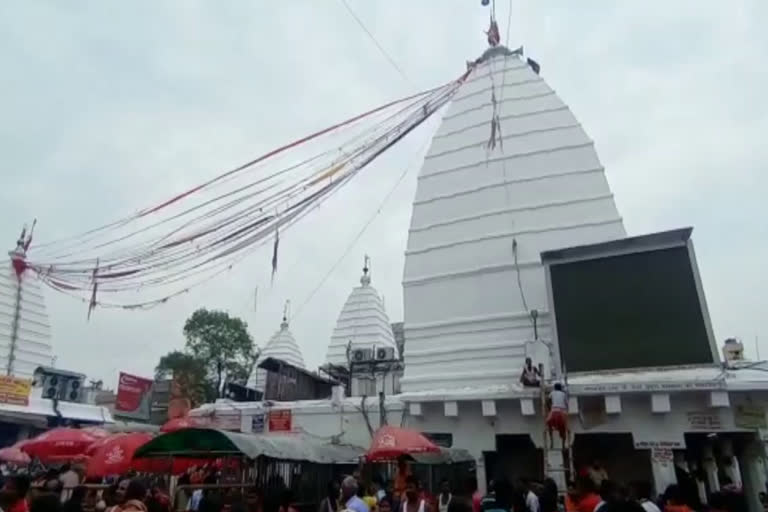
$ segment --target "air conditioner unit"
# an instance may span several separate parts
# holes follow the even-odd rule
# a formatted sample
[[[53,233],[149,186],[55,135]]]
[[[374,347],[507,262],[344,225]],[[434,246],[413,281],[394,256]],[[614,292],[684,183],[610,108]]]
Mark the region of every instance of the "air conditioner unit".
[[[360,348],[352,350],[352,362],[362,362],[369,361],[373,359],[373,350],[371,349]]]
[[[59,396],[60,385],[59,376],[55,375],[46,375],[42,380],[42,386],[43,390],[42,395],[43,398],[51,399],[58,398]]]
[[[35,385],[42,387],[41,396],[42,398],[73,402],[80,402],[82,399],[83,384],[85,379],[85,375],[65,370],[47,367],[38,367],[34,373],[34,379]]]
[[[65,401],[72,402],[79,402],[81,398],[82,384],[80,380],[76,379],[70,379],[65,382],[62,396],[59,398]]]
[[[395,360],[395,351],[393,347],[381,347],[376,349],[376,360]]]

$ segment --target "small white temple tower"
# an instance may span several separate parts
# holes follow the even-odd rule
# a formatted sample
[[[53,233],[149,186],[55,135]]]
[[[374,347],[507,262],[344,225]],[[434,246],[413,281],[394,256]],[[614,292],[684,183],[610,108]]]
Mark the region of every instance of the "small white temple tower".
[[[388,349],[393,352],[394,358],[399,357],[397,347],[388,316],[385,310],[383,301],[375,288],[371,286],[370,263],[369,257],[365,256],[363,274],[360,279],[360,286],[353,289],[340,313],[328,347],[325,363],[347,367],[352,352],[358,349],[366,350],[379,349]]]
[[[25,227],[18,241],[16,249],[9,252],[10,261],[0,274],[0,374],[24,378],[32,378],[35,371],[39,366],[51,366],[53,359],[50,324],[43,295],[39,284],[27,267],[26,252],[32,236],[27,236]]]
[[[277,359],[299,368],[304,369],[305,365],[301,351],[294,337],[289,328],[289,317],[290,301],[286,301],[283,318],[279,329],[270,339],[260,353],[256,368],[248,385],[260,391],[264,391],[267,371],[258,367],[258,364],[268,358],[272,358]]]

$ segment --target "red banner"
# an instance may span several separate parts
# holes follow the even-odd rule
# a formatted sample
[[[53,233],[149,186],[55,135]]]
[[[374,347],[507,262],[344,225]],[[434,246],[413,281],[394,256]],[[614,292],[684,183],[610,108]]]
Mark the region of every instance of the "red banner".
[[[269,432],[290,431],[292,430],[292,415],[291,410],[275,410],[273,411],[269,411],[268,416],[268,424]]]
[[[148,420],[150,415],[151,396],[153,380],[140,377],[121,372],[119,378],[119,382],[115,407],[116,414],[120,416]]]

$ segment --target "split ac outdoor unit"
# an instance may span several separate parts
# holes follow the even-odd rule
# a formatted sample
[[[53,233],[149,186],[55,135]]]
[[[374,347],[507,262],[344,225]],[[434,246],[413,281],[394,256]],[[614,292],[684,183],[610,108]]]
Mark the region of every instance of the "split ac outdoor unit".
[[[373,349],[359,349],[361,348],[352,350],[352,362],[360,362],[369,361],[373,359]]]
[[[59,369],[47,367],[38,367],[34,373],[34,384],[42,388],[41,397],[47,399],[57,400],[69,402],[81,402],[82,398],[83,384],[85,379],[84,375],[77,373]]]
[[[376,360],[395,360],[395,352],[393,347],[381,347],[376,350]]]

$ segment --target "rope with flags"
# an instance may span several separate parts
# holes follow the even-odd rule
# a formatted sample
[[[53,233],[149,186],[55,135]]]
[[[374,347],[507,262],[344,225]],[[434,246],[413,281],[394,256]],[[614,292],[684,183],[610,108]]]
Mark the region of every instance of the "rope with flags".
[[[29,236],[23,235],[24,269],[34,272],[41,281],[55,290],[78,298],[88,304],[88,317],[98,307],[145,309],[159,305],[226,272],[264,244],[272,242],[272,279],[277,272],[280,237],[314,208],[340,190],[381,155],[399,142],[447,103],[467,76],[469,70],[460,77],[442,86],[390,102],[286,144],[135,213],[75,235],[40,244],[32,244],[33,225]],[[159,297],[147,300],[126,300],[125,296],[159,289]],[[299,147],[312,155],[303,159],[296,156]]]

